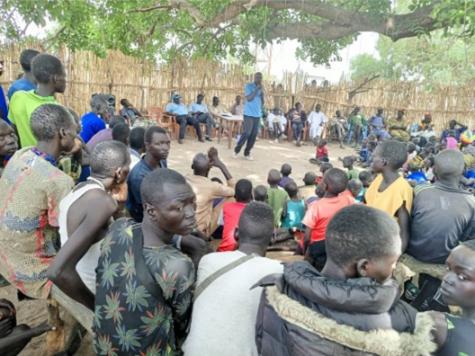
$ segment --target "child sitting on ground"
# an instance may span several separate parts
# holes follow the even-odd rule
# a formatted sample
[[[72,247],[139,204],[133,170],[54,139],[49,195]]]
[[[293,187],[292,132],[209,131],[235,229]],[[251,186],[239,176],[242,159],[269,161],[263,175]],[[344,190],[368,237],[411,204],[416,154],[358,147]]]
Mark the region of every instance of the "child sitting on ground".
[[[443,280],[440,290],[441,300],[449,305],[461,307],[462,311],[462,316],[457,316],[435,312],[431,312],[432,316],[437,320],[436,327],[437,342],[441,347],[436,354],[437,356],[468,355],[472,355],[475,349],[475,313],[475,240],[470,240],[453,249],[450,254],[447,260],[448,271]]]
[[[235,238],[235,230],[238,225],[241,214],[245,207],[252,199],[252,183],[246,179],[241,179],[236,183],[235,190],[235,202],[226,202],[223,206],[223,230],[221,242],[217,250],[218,252],[233,251],[236,249],[237,245]]]
[[[325,234],[327,226],[332,217],[340,210],[345,207],[355,203],[354,199],[342,194],[347,188],[348,180],[346,173],[342,170],[337,168],[332,168],[325,173],[323,182],[321,185],[324,190],[324,196],[309,206],[302,223],[306,226],[305,241],[305,245],[308,249],[317,250],[321,260],[320,266],[323,267],[325,259]]]
[[[263,185],[259,185],[253,190],[254,201],[261,202],[267,202],[268,197],[267,192],[267,187]]]
[[[321,175],[317,177],[315,182],[317,186],[321,184],[323,182],[323,178],[326,172],[327,171],[332,168],[333,168],[333,166],[332,164],[328,162],[325,162],[320,165],[320,171]]]
[[[315,173],[311,172],[307,172],[303,178],[304,186],[300,187],[299,188],[298,194],[299,198],[304,200],[305,202],[310,198],[315,196],[316,181],[317,177]]]
[[[363,187],[365,190],[369,187],[373,180],[373,176],[371,172],[366,170],[364,170],[359,173],[359,179],[362,183]]]
[[[279,228],[281,224],[281,218],[285,203],[288,199],[288,195],[286,191],[279,186],[279,182],[281,181],[281,177],[280,173],[275,168],[269,171],[268,177],[268,181],[269,187],[267,191],[267,202],[273,210],[274,214],[274,227]]]
[[[316,154],[315,158],[311,158],[309,161],[314,164],[320,165],[323,162],[329,162],[329,158],[327,145],[327,141],[323,139],[322,139],[318,141],[318,142],[316,150]]]
[[[400,226],[403,251],[406,249],[409,237],[410,216],[413,202],[413,190],[409,183],[398,172],[407,160],[407,151],[406,144],[393,140],[388,140],[380,143],[374,153],[372,169],[377,176],[367,190],[365,196],[367,205],[384,211],[397,219]]]
[[[351,193],[351,194],[358,203],[363,203],[365,190],[363,186],[361,181],[358,179],[353,179],[348,182],[348,189]]]
[[[290,199],[286,201],[283,211],[282,218],[283,218],[281,227],[285,228],[294,229],[302,229],[302,221],[304,217],[305,213],[305,200],[298,198],[298,190],[297,186],[295,182],[291,182],[286,185],[285,189]]]
[[[286,185],[294,179],[290,178],[290,174],[292,173],[292,167],[288,164],[286,163],[282,165],[280,173],[281,173],[282,177],[280,180],[278,185],[282,188],[284,188],[285,190]]]
[[[398,284],[391,277],[401,253],[401,244],[398,227],[393,218],[381,211],[362,205],[355,205],[343,209],[335,215],[328,226],[326,234],[327,261],[321,273],[304,260],[284,265],[284,274],[265,277],[258,285],[265,286],[258,312],[256,342],[259,356],[290,355],[296,356],[322,355],[430,355],[437,347],[431,340],[431,333],[434,323],[430,315],[416,313],[415,309],[400,300]],[[475,300],[472,294],[471,303]]]
[[[342,159],[343,166],[347,171],[348,178],[349,180],[354,179],[358,179],[359,173],[359,171],[358,170],[354,168],[355,158],[356,157],[351,156],[347,156]]]

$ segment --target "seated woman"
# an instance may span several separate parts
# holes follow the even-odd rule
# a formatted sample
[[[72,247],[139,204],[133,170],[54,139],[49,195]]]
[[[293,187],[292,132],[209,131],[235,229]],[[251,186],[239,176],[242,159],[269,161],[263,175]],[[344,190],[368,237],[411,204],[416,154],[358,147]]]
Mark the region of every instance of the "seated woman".
[[[393,139],[404,142],[408,142],[410,139],[410,135],[408,131],[409,124],[405,118],[404,119],[405,114],[405,110],[398,110],[396,118],[388,120],[388,124],[389,134]]]

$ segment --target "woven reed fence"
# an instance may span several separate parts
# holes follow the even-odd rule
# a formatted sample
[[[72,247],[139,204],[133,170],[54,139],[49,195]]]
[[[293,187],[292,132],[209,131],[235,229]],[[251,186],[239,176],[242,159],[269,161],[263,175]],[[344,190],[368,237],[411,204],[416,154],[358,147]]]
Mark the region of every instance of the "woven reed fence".
[[[58,97],[59,101],[81,114],[88,111],[90,95],[94,93],[110,93],[116,96],[117,102],[122,98],[127,98],[139,109],[148,109],[155,106],[163,107],[169,101],[171,93],[176,91],[180,93],[187,104],[194,101],[198,92],[206,95],[205,100],[209,105],[213,96],[219,96],[224,106],[231,106],[236,95],[242,95],[244,84],[253,77],[240,66],[223,64],[201,60],[195,61],[178,60],[174,63],[160,66],[128,56],[116,51],[109,52],[106,58],[100,58],[89,52],[73,52],[64,48],[55,53],[64,63],[67,73],[68,86],[65,95]],[[420,120],[424,112],[431,112],[436,128],[440,130],[449,120],[454,118],[473,127],[475,95],[475,86],[457,87],[440,87],[427,91],[421,86],[414,83],[373,81],[362,86],[358,83],[342,83],[333,86],[312,88],[306,87],[307,77],[302,73],[285,73],[281,87],[266,81],[266,107],[279,107],[286,111],[297,101],[303,103],[305,110],[310,111],[316,103],[322,104],[322,111],[331,116],[338,109],[346,116],[356,104],[360,106],[367,117],[372,115],[378,106],[384,108],[387,116],[394,116],[397,109],[405,109],[407,117],[412,120]],[[5,72],[0,81],[5,88],[22,72],[19,63],[19,54],[24,47],[14,46],[0,47],[0,57],[5,63]],[[30,44],[29,47],[41,49],[40,44]],[[357,89],[357,93],[350,99],[349,93]]]

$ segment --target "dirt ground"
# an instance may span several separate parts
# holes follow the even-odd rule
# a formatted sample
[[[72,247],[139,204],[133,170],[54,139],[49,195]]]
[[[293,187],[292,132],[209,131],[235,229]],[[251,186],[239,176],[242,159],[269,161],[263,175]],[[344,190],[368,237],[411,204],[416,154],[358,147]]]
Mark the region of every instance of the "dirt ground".
[[[306,172],[311,171],[318,172],[318,167],[309,162],[309,158],[313,157],[315,153],[315,148],[312,143],[299,147],[287,142],[280,144],[261,139],[257,142],[252,152],[255,161],[247,161],[241,156],[237,158],[232,158],[233,150],[227,148],[227,141],[223,141],[219,144],[215,142],[209,143],[200,143],[194,140],[187,139],[183,145],[179,145],[173,140],[169,160],[169,167],[177,170],[183,174],[191,174],[191,162],[194,155],[198,152],[205,152],[214,145],[218,150],[220,156],[227,165],[234,178],[248,178],[255,184],[266,184],[268,170],[275,168],[279,169],[283,163],[290,163],[293,169],[292,178],[300,185]],[[10,300],[16,305],[18,322],[27,324],[34,327],[47,319],[45,301],[26,301],[18,302],[14,288],[10,287],[1,287],[0,292],[0,298],[6,298]],[[20,355],[24,356],[39,355],[45,354],[45,335],[33,339]],[[336,166],[341,166],[337,158],[345,155],[354,154],[353,150],[348,148],[340,149],[337,144],[329,144],[330,161]],[[93,355],[91,348],[91,338],[88,334],[83,340],[82,344],[76,355],[83,356]],[[273,252],[269,257],[285,261],[293,260],[295,258],[287,253],[277,253]],[[214,168],[210,173],[210,177],[222,177],[221,173]]]

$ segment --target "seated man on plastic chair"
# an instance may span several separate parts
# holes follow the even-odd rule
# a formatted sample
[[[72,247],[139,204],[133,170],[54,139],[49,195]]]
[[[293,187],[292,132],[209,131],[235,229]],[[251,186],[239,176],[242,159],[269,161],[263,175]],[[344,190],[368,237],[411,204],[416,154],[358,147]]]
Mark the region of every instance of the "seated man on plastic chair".
[[[201,143],[205,141],[202,137],[200,126],[198,121],[190,115],[186,106],[186,105],[181,102],[181,96],[178,94],[174,94],[172,97],[172,102],[168,104],[165,109],[166,113],[176,117],[176,121],[180,126],[178,142],[180,144],[182,144],[184,139],[187,125],[193,126],[195,128],[198,139]]]

